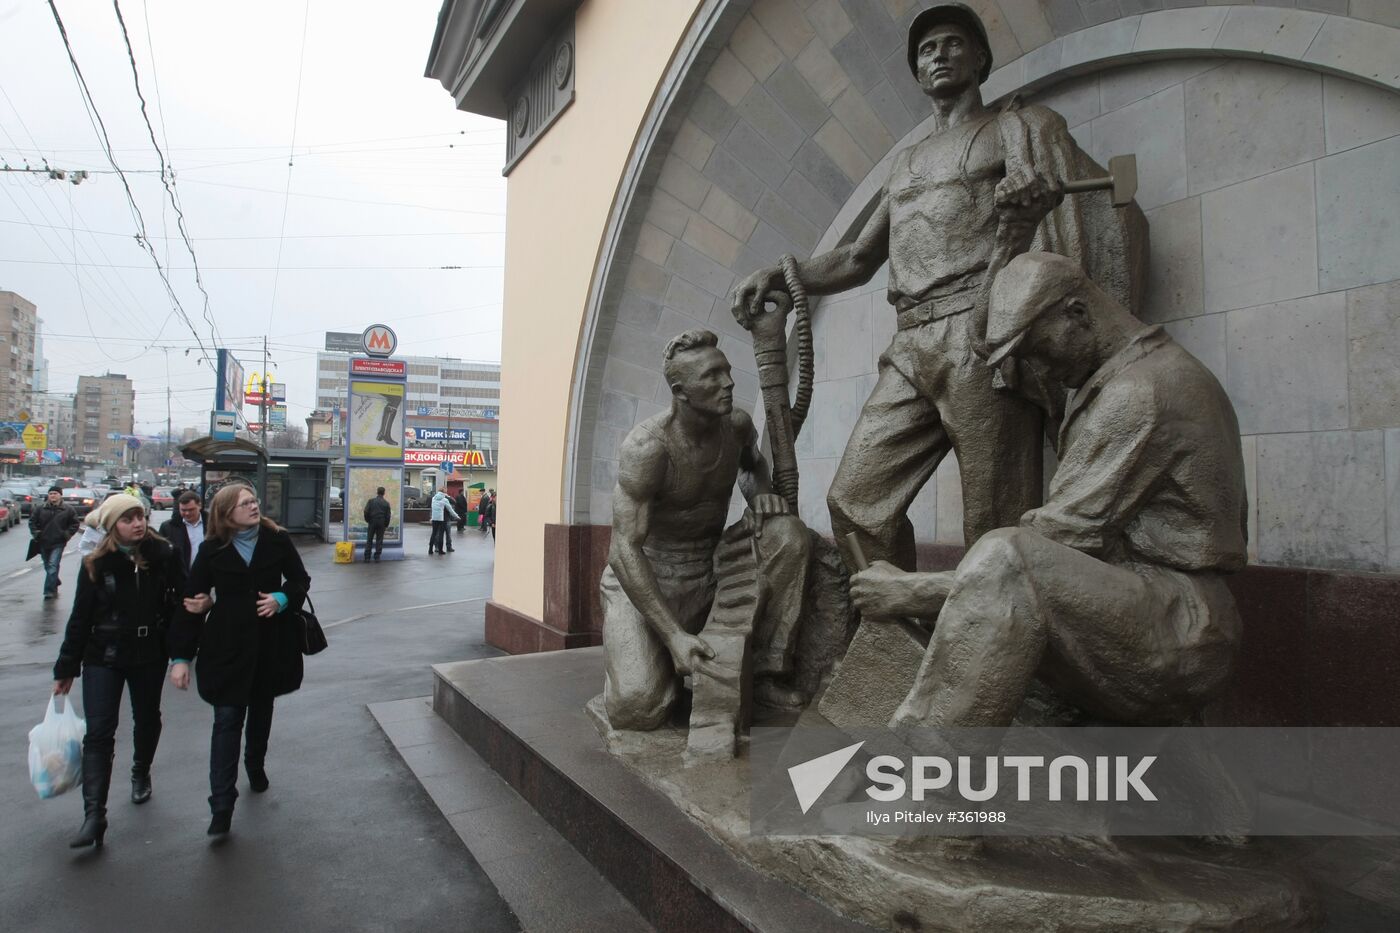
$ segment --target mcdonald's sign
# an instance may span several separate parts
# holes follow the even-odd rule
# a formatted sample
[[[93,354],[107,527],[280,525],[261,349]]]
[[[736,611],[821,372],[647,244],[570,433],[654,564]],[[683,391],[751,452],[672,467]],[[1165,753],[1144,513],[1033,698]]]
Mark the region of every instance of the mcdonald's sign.
[[[375,357],[387,357],[393,354],[397,346],[397,338],[393,330],[386,325],[376,324],[365,329],[362,335],[363,349],[367,355]]]

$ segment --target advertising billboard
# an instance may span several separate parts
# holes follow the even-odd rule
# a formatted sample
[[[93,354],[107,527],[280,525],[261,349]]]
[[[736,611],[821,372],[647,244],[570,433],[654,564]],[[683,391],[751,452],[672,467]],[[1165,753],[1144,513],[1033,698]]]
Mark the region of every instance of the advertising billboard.
[[[386,528],[384,538],[386,543],[400,541],[402,532],[402,504],[401,500],[403,471],[401,467],[385,465],[367,465],[363,466],[350,466],[347,471],[348,481],[344,496],[348,535],[347,540],[360,542],[368,539],[368,526],[363,516],[364,505],[375,496],[377,487],[383,487],[391,509],[390,525]]]
[[[349,457],[363,459],[399,459],[402,450],[399,439],[403,437],[403,401],[406,387],[400,383],[352,381],[350,385],[351,402],[349,423]]]
[[[217,357],[216,395],[213,410],[227,410],[240,411],[244,403],[244,387],[245,379],[243,367],[227,349],[218,349]]]

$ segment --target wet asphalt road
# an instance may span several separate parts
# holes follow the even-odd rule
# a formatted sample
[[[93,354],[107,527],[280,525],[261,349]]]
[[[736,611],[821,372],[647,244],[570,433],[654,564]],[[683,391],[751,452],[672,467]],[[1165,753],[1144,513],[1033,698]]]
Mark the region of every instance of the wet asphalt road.
[[[100,850],[69,851],[65,843],[82,822],[79,791],[40,801],[27,780],[27,731],[42,718],[79,564],[76,553],[64,557],[60,599],[44,603],[40,561],[23,562],[28,532],[23,524],[0,535],[0,915],[0,928],[18,931],[242,931],[515,930],[519,926],[499,895],[375,724],[365,705],[431,693],[431,663],[498,654],[483,642],[483,612],[493,560],[492,544],[470,528],[449,557],[426,557],[427,527],[408,529],[410,560],[374,565],[333,566],[330,546],[308,539],[296,539],[312,578],[312,595],[332,647],[309,661],[303,689],[277,702],[268,760],[271,791],[253,796],[241,771],[232,836],[222,845],[208,842],[207,770],[211,709],[194,694],[166,687],[163,700],[164,731],[153,771],[155,798],[140,808],[129,803],[130,718],[125,704],[118,734],[106,845]]]

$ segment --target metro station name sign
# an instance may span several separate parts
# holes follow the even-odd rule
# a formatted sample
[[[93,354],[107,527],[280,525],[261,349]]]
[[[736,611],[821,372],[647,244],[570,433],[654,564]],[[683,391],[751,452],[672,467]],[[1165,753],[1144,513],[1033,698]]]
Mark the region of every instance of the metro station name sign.
[[[406,361],[355,357],[350,360],[350,375],[381,376],[390,376],[402,378],[406,376]]]

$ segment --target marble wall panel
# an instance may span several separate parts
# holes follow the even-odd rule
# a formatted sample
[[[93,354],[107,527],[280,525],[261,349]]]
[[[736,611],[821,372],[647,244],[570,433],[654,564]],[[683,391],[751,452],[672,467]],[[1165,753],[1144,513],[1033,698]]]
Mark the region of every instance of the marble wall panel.
[[[1262,435],[1258,438],[1259,558],[1264,563],[1327,568],[1381,570],[1387,561],[1385,473],[1383,432],[1337,432]]]
[[[1244,434],[1334,430],[1348,427],[1346,320],[1346,298],[1341,292],[1233,311],[1212,317],[1227,318],[1226,383]]]
[[[1313,166],[1308,163],[1205,194],[1201,200],[1203,236],[1204,305],[1207,312],[1252,306],[1312,294],[1318,290],[1316,208],[1314,199]]]

